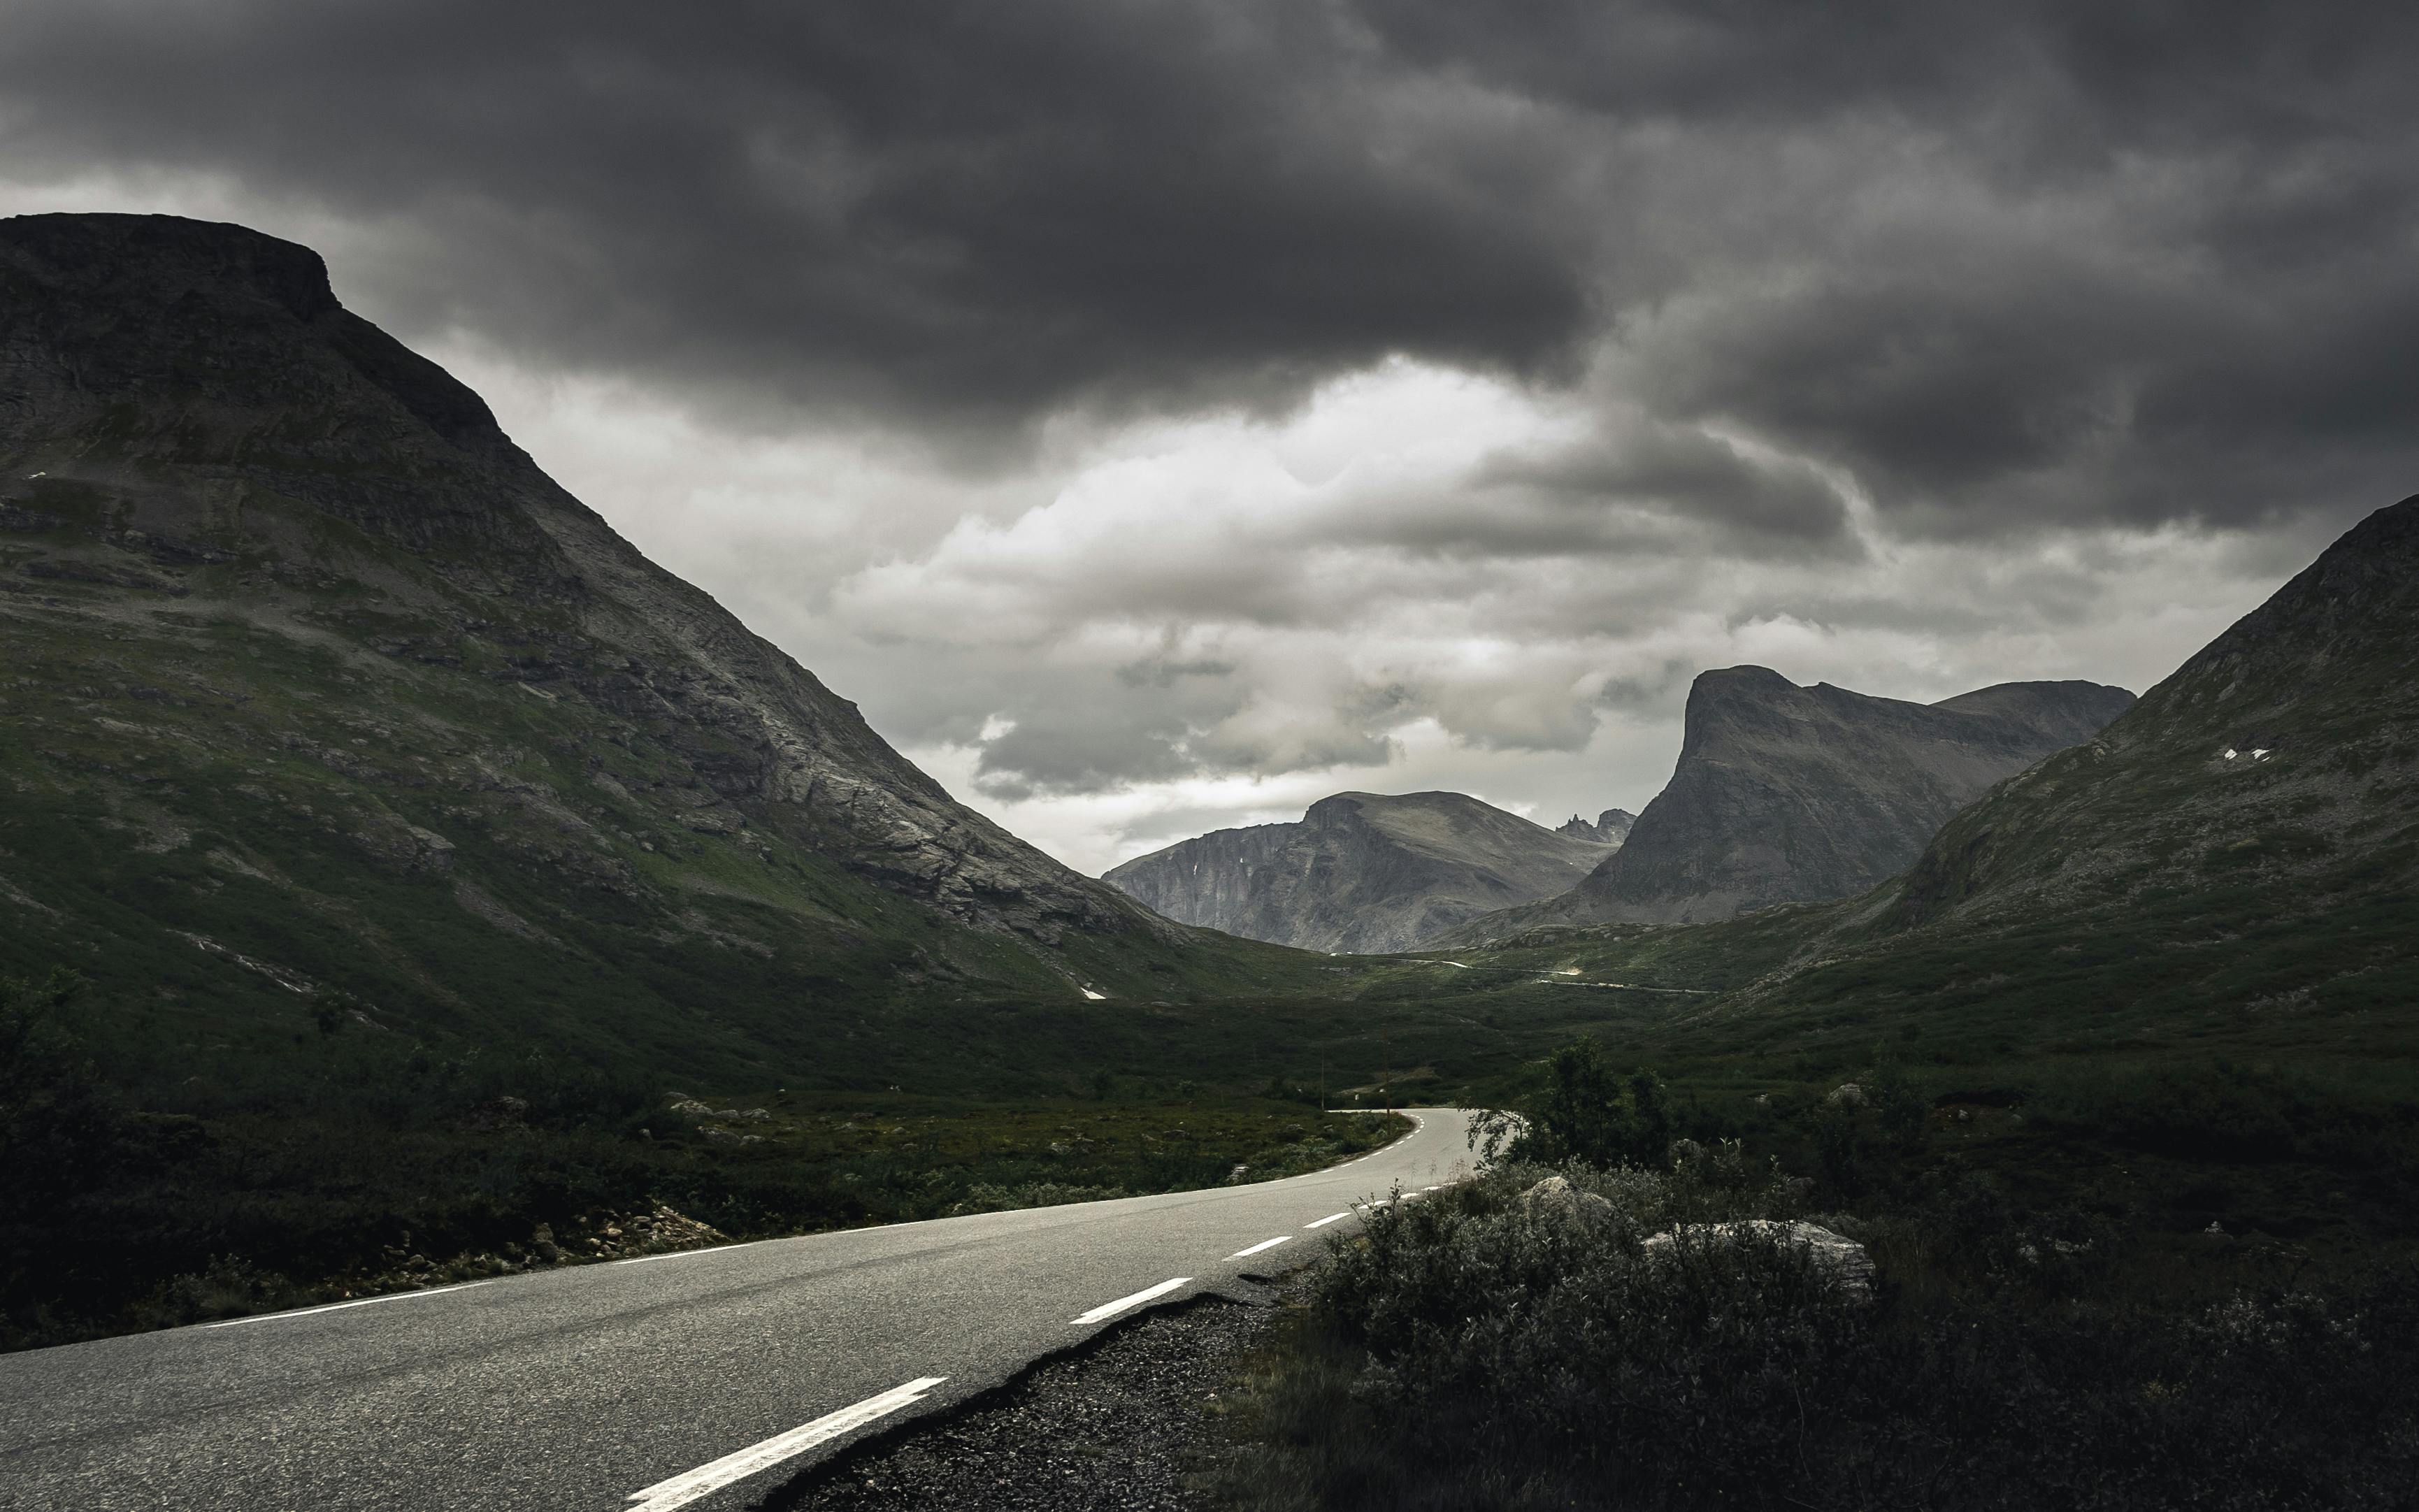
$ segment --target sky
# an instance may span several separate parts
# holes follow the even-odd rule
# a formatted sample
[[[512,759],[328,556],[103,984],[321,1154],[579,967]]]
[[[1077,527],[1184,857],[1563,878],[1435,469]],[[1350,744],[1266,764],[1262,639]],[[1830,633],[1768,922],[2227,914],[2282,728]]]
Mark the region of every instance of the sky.
[[[1288,819],[1333,791],[1462,790],[1541,821],[1645,805],[1672,771],[1692,676],[1735,663],[1918,702],[2016,679],[2084,678],[2146,689],[2365,514],[2419,489],[2419,9],[2408,5],[1687,0],[1051,0],[663,5],[624,0],[14,0],[0,37],[0,210],[154,210],[239,222],[317,248],[342,299],[475,386],[536,460],[639,546],[802,661],[961,797],[1087,873],[1212,827]]]

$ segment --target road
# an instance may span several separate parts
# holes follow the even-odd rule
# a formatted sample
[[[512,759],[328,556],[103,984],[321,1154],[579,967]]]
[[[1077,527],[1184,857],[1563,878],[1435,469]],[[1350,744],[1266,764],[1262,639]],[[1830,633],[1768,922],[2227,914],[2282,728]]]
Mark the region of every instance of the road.
[[[1355,1203],[1448,1182],[1466,1169],[1463,1112],[1425,1108],[1411,1134],[1331,1171],[1252,1185],[898,1225],[558,1270],[387,1298],[0,1356],[0,1507],[62,1512],[225,1508],[267,1512],[731,1509],[744,1506],[862,1433],[947,1407],[1137,1311],[1314,1257],[1323,1238],[1357,1224]]]

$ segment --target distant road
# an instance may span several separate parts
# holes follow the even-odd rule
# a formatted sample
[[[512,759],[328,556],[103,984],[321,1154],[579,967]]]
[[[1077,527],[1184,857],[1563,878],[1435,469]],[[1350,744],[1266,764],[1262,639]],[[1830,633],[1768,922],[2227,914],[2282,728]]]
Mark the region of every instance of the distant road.
[[[1466,1173],[1465,1113],[1423,1108],[1416,1131],[1384,1149],[1328,1171],[1267,1183],[882,1227],[561,1270],[0,1357],[0,1507],[61,1512],[222,1508],[273,1512],[731,1509],[742,1507],[857,1434],[956,1402],[1133,1311],[1311,1257],[1323,1237],[1358,1223],[1356,1204],[1401,1185],[1411,1194]]]

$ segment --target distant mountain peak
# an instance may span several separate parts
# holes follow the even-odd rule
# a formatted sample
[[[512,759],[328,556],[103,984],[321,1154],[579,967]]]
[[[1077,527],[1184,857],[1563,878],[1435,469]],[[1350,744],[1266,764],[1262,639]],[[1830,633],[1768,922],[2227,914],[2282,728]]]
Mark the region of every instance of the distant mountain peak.
[[[1560,893],[1584,875],[1608,848],[1596,840],[1562,835],[1467,795],[1433,791],[1403,795],[1340,793],[1312,803],[1301,822],[1216,831],[1121,864],[1103,878],[1168,918],[1256,939],[1334,952],[1378,952],[1412,949],[1442,931],[1490,909]]]
[[[2086,740],[2132,703],[2132,693],[2087,683],[2006,683],[1927,706],[1825,685],[1801,687],[1769,668],[1741,666],[1707,671],[1695,679],[1687,705],[1682,751],[1672,781],[1636,820],[1621,846],[1568,894],[1464,927],[1456,940],[1546,923],[1704,922],[1771,903],[1841,896],[1863,890],[1903,869],[1943,822],[1988,788],[2061,748]]]
[[[1576,813],[1554,832],[1570,838],[1605,844],[1618,845],[1626,840],[1637,817],[1626,810],[1616,808],[1603,810],[1595,821],[1592,822]]]

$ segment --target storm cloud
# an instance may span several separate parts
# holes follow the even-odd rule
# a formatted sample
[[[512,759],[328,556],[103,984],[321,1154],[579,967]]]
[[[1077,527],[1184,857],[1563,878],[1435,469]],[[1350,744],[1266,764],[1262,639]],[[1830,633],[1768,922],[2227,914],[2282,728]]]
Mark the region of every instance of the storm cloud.
[[[1884,692],[1942,694],[1999,674],[2146,679],[2256,595],[2265,573],[2419,479],[2419,12],[2406,5],[1694,3],[1651,0],[1038,0],[1015,5],[21,0],[0,36],[5,201],[223,213],[324,247],[347,301],[501,389],[507,423],[619,525],[863,701],[885,731],[1007,804],[1157,791],[1162,813],[1216,810],[1197,786],[1373,768],[1585,811],[1650,795],[1653,747],[1697,666],[1754,656]]]

